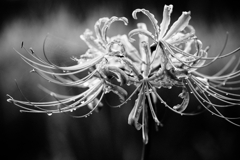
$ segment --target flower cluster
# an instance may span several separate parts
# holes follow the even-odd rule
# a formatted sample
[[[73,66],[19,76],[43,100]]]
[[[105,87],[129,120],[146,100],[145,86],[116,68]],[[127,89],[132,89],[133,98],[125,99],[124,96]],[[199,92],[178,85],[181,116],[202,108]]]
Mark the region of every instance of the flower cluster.
[[[116,21],[121,21],[127,26],[128,20],[124,17],[120,17],[102,18],[97,21],[94,27],[95,33],[87,29],[80,37],[87,45],[89,49],[78,58],[72,58],[78,64],[67,67],[57,66],[48,59],[44,51],[45,60],[38,58],[31,48],[29,51],[22,46],[35,60],[30,59],[16,51],[26,63],[33,67],[35,72],[45,79],[49,81],[60,85],[81,88],[88,88],[83,92],[74,96],[62,95],[52,92],[47,89],[42,87],[42,89],[54,97],[55,101],[47,102],[38,102],[22,101],[16,100],[9,96],[8,101],[22,108],[21,112],[45,113],[50,114],[57,113],[70,112],[87,105],[90,109],[89,113],[77,117],[86,117],[103,105],[101,101],[104,94],[112,92],[118,96],[121,103],[117,107],[121,106],[131,99],[136,93],[137,97],[128,118],[128,123],[134,126],[138,130],[142,129],[143,140],[145,144],[148,143],[148,115],[151,115],[157,125],[161,125],[156,114],[156,105],[158,100],[171,110],[182,115],[193,115],[198,113],[189,113],[185,112],[190,100],[190,95],[193,94],[203,107],[214,115],[225,119],[231,123],[240,126],[231,120],[236,118],[224,116],[217,108],[235,106],[240,104],[240,95],[229,91],[237,90],[237,87],[233,88],[228,86],[240,83],[236,79],[240,74],[237,68],[240,61],[237,62],[233,70],[229,74],[221,75],[226,71],[236,58],[235,56],[215,75],[209,76],[201,73],[196,70],[208,66],[217,60],[235,54],[240,48],[223,55],[223,51],[219,53],[216,57],[208,57],[208,47],[203,50],[202,43],[195,34],[195,30],[189,23],[191,17],[189,12],[183,12],[181,16],[169,27],[173,5],[164,5],[162,23],[159,25],[153,14],[144,9],[137,9],[133,11],[133,18],[137,20],[137,13],[140,12],[146,15],[150,20],[154,29],[154,33],[149,32],[145,23],[138,23],[137,28],[130,31],[128,35],[119,35],[112,37],[107,37],[107,31],[112,23]],[[183,90],[179,95],[183,102],[174,106],[169,106],[161,97],[157,92],[163,88],[171,89],[173,87],[179,87]],[[123,86],[135,86],[134,91],[129,95]],[[88,71],[88,75],[80,79],[75,75],[84,71]],[[133,45],[134,35],[137,35],[139,44],[137,48]],[[215,103],[216,99],[219,103]]]

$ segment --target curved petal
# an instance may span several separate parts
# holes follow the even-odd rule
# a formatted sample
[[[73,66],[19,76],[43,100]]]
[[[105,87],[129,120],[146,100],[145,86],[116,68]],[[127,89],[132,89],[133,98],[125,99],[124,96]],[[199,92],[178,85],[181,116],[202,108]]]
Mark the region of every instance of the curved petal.
[[[120,18],[113,16],[115,17],[111,17],[108,21],[106,21],[102,29],[102,38],[104,43],[107,44],[107,34],[106,36],[107,32],[107,31],[110,27],[112,23],[116,21],[120,21],[124,22],[125,25],[129,24],[128,23],[128,19],[124,17],[120,17]]]
[[[184,87],[182,91],[183,92],[179,94],[179,97],[183,99],[182,103],[177,105],[173,106],[173,110],[174,109],[178,112],[182,113],[187,107],[189,103],[190,99],[189,93],[188,92],[186,88]]]
[[[182,14],[176,22],[174,22],[174,23],[166,34],[163,38],[164,41],[168,39],[174,35],[176,33],[183,30],[188,24],[191,18],[190,14],[192,13],[189,12],[183,12]]]
[[[103,22],[104,24],[110,19],[108,17],[104,17],[102,18],[101,18],[96,22],[94,26],[95,32],[97,39],[99,39],[103,44],[103,39],[102,36],[103,38],[102,34],[101,25]]]
[[[143,9],[137,9],[133,11],[132,15],[134,19],[138,19],[137,18],[136,14],[139,12],[141,12],[147,16],[150,20],[152,24],[155,31],[155,39],[156,37],[156,40],[159,35],[159,30],[160,30],[158,25],[158,21],[155,19],[154,15],[147,10]]]

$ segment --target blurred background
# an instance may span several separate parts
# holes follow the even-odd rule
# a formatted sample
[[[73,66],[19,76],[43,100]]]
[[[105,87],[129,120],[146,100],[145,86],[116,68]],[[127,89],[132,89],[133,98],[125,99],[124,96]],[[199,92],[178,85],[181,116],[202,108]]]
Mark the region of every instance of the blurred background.
[[[48,116],[44,114],[32,114],[20,113],[18,107],[6,102],[6,93],[17,99],[24,100],[15,83],[15,79],[24,94],[30,101],[47,101],[52,99],[38,88],[38,83],[50,89],[61,93],[78,94],[79,90],[65,88],[50,84],[35,74],[30,73],[31,68],[14,52],[13,47],[27,56],[26,52],[19,47],[23,40],[26,48],[32,47],[41,58],[44,39],[48,33],[64,40],[63,45],[69,46],[73,44],[79,47],[67,50],[65,55],[52,52],[49,56],[60,64],[65,65],[73,55],[77,57],[85,52],[87,47],[79,37],[86,28],[93,29],[94,24],[100,17],[123,16],[129,18],[129,26],[124,26],[120,21],[110,27],[109,35],[114,35],[127,33],[136,26],[138,22],[144,22],[149,24],[149,29],[152,30],[149,20],[139,13],[139,20],[134,20],[131,16],[132,11],[137,8],[144,8],[149,10],[153,13],[160,23],[164,4],[173,4],[172,23],[180,16],[182,11],[191,11],[192,18],[190,24],[195,27],[197,36],[202,40],[204,47],[211,45],[209,53],[211,57],[219,53],[223,46],[227,30],[229,34],[229,40],[225,52],[226,53],[240,46],[240,36],[239,32],[240,24],[240,11],[236,1],[227,0],[223,1],[211,0],[192,1],[142,0],[86,0],[0,0],[0,105],[0,130],[1,159],[50,160],[71,160],[84,159],[95,160],[109,159],[122,160],[137,160],[141,158],[142,142],[141,132],[127,124],[127,118],[133,106],[134,100],[120,108],[111,108],[106,103],[113,103],[111,94],[105,96],[103,100],[104,106],[100,113],[95,113],[90,117],[82,119],[76,119],[64,114]],[[240,144],[240,128],[229,123],[206,112],[197,116],[187,117],[177,115],[159,104],[159,118],[164,125],[158,132],[152,131],[150,135],[151,142],[150,146],[149,159],[174,160],[213,160],[238,159]],[[226,58],[207,68],[201,69],[203,73],[210,74],[218,71],[230,59]],[[173,90],[162,90],[163,97],[168,101],[174,101],[176,96]],[[193,98],[190,107],[199,105]],[[240,111],[235,114],[240,116]]]

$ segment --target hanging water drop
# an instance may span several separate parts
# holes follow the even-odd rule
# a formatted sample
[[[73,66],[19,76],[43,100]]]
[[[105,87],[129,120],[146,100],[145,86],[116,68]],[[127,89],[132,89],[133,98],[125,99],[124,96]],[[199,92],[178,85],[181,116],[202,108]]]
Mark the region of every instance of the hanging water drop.
[[[154,92],[153,91],[150,87],[149,92],[150,93]]]
[[[13,102],[12,99],[8,98],[10,99],[7,99],[7,102],[12,103]]]
[[[86,102],[84,101],[79,102],[82,104],[83,104]]]
[[[51,116],[52,114],[52,112],[47,113],[48,116]]]

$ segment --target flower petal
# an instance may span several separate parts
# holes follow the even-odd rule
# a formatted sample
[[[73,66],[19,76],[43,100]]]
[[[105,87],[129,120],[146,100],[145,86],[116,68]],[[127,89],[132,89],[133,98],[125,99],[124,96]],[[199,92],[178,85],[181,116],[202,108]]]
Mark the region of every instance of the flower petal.
[[[141,34],[146,36],[152,39],[152,41],[153,39],[155,43],[156,41],[154,37],[151,32],[147,31],[148,30],[137,28],[139,29],[134,29],[130,31],[128,35],[130,43],[131,42],[135,41],[136,40],[132,39],[132,35],[133,36],[137,34]]]
[[[162,38],[165,34],[167,30],[170,23],[170,18],[172,11],[173,5],[168,5],[170,6],[165,5],[164,8],[163,15],[163,19],[160,25],[160,34],[158,38],[158,39],[162,39]]]
[[[106,23],[109,19],[108,17],[104,17],[102,18],[101,18],[96,22],[94,26],[95,32],[97,39],[101,41],[103,44],[103,38],[102,34],[101,25],[102,23]]]
[[[158,22],[155,18],[154,15],[147,10],[143,9],[137,9],[133,11],[132,15],[134,19],[138,19],[137,18],[136,14],[139,12],[141,12],[145,14],[150,20],[152,24],[155,31],[155,39],[157,39],[159,33],[159,29]]]
[[[192,13],[188,12],[183,12],[182,14],[176,22],[174,22],[174,23],[171,27],[167,33],[163,38],[164,41],[168,39],[174,35],[176,33],[183,30],[188,24],[190,19],[191,19],[190,14]]]
[[[134,62],[138,62],[139,63],[141,62],[141,58],[140,58],[138,50],[130,43],[128,37],[126,35],[122,35],[121,38],[121,43],[123,44],[126,51],[125,54],[126,54],[125,56],[129,58]]]
[[[142,131],[143,143],[146,144],[147,144],[149,139],[148,136],[148,124],[147,126],[148,122],[148,109],[145,103],[143,104],[142,119]]]
[[[120,18],[114,16],[112,17],[106,22],[105,23],[102,29],[102,35],[104,43],[107,44],[107,35],[106,37],[107,31],[110,27],[112,23],[116,21],[120,21],[124,22],[125,25],[129,24],[128,23],[128,19],[124,17],[120,17]]]
[[[189,103],[190,97],[188,92],[186,88],[184,87],[182,91],[183,92],[179,94],[179,97],[183,99],[182,103],[177,105],[173,106],[173,109],[180,113],[182,113],[187,107]]]
[[[145,94],[143,93],[143,89],[144,87],[142,86],[140,91],[138,95],[138,98],[136,100],[133,108],[129,115],[128,120],[128,124],[130,125],[134,125],[137,130],[140,130],[141,129],[141,125],[138,122],[139,117],[142,110],[142,104],[144,100],[145,102]]]

